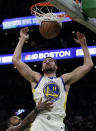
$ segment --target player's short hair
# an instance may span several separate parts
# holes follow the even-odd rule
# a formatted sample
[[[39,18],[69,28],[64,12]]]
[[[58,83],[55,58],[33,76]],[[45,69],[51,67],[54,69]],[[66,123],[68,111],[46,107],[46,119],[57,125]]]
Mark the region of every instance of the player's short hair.
[[[8,129],[11,123],[11,119],[10,117],[7,121],[7,127]]]
[[[54,58],[50,57],[46,57],[43,61],[49,58],[50,58],[55,62],[56,66],[58,66],[57,63],[57,62]],[[43,62],[42,63],[43,65]]]

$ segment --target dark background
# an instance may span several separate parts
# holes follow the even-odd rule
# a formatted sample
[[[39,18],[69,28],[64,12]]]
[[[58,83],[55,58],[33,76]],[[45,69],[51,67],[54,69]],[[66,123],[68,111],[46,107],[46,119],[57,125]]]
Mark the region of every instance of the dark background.
[[[33,96],[32,96],[30,84],[21,76],[13,65],[0,65],[0,124],[1,122],[0,127],[2,129],[9,118],[10,116],[15,115],[15,112],[19,109],[25,109],[25,113],[22,113],[21,116],[23,118],[34,108],[35,104],[33,100]],[[30,37],[27,44],[26,42],[23,48],[23,52],[51,49],[66,48],[75,47],[79,47],[79,45],[72,39],[74,38],[77,31],[83,32],[86,36],[88,45],[96,45],[96,34],[91,31],[90,30],[74,21],[70,22],[63,23],[63,26],[59,35],[57,38],[51,40],[47,40],[43,38],[40,34],[38,30],[38,26],[34,26],[30,27],[30,31],[29,33]],[[96,67],[95,69],[96,63],[96,57],[93,57],[94,67],[87,75],[78,82],[73,85],[72,86],[69,92],[67,107],[67,117],[71,119],[70,116],[74,116],[78,114],[83,116],[87,116],[90,114],[94,113],[93,109],[96,109]],[[29,16],[31,15],[29,7],[36,2],[38,1],[34,0],[36,1],[28,0],[0,0],[0,25],[4,19],[12,18],[25,16]],[[19,39],[19,34],[20,28],[18,29],[2,30],[0,27],[0,54],[4,54],[13,53]],[[74,69],[79,66],[83,64],[83,58],[79,59],[59,60],[57,60],[59,68],[57,72],[57,76],[58,76],[64,73],[72,71]],[[41,68],[41,64],[38,62],[36,63],[28,63],[28,64],[32,69],[40,72]],[[39,3],[40,0],[38,0]]]

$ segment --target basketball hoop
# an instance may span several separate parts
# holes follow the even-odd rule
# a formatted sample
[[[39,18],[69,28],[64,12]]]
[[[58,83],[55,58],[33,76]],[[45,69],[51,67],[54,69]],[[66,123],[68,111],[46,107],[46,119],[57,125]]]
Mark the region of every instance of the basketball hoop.
[[[59,34],[60,30],[62,27],[62,21],[63,23],[65,16],[66,18],[66,14],[64,13],[60,14],[59,12],[57,13],[56,14],[53,10],[54,8],[56,9],[53,5],[48,2],[39,2],[41,3],[37,3],[33,5],[32,5],[30,9],[31,9],[31,14],[36,16],[36,19],[40,25],[39,28],[40,34],[45,38],[50,39],[54,38]]]
[[[31,14],[36,16],[36,18],[39,24],[41,24],[42,21],[57,21],[58,23],[62,23],[63,20],[64,22],[64,18],[68,15],[64,14],[66,13],[60,14],[53,13],[53,8],[55,8],[51,3],[47,2],[39,2],[41,3],[37,3],[33,5],[32,5],[30,9],[31,9]]]

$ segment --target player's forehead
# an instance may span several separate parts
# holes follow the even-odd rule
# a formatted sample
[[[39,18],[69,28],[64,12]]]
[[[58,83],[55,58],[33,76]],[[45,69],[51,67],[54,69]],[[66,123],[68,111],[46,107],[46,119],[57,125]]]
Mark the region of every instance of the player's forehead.
[[[48,57],[44,59],[43,62],[48,61],[46,60],[50,61],[54,61],[54,59],[50,57]]]
[[[20,119],[18,116],[13,116],[11,119],[13,120]]]

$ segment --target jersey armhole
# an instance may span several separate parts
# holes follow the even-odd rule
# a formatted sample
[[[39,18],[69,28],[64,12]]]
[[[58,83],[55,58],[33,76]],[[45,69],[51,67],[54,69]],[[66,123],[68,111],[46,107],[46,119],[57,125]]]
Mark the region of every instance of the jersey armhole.
[[[66,93],[66,90],[63,78],[61,77],[64,88],[64,89]]]
[[[43,77],[41,77],[38,82],[34,88],[35,89],[36,89],[40,82],[42,78]]]

